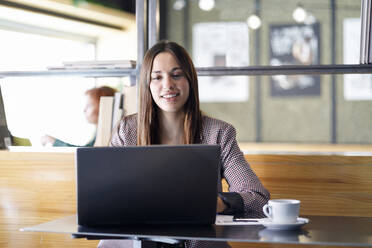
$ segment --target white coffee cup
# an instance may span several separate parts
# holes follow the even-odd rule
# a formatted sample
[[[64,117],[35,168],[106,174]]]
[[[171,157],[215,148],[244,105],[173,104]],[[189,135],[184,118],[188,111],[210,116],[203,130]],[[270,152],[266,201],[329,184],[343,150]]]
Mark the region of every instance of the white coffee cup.
[[[266,216],[274,222],[277,223],[294,223],[298,220],[297,219],[299,216],[300,205],[300,201],[299,200],[291,199],[276,199],[272,200],[269,200],[267,204],[263,207],[263,211]]]

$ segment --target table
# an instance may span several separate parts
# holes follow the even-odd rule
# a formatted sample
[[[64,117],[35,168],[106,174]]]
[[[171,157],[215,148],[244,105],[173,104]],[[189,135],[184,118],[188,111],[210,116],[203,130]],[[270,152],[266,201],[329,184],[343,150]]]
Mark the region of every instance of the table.
[[[303,216],[310,219],[310,222],[298,230],[292,231],[276,231],[267,229],[260,225],[245,225],[223,226],[218,225],[204,226],[146,226],[110,227],[81,227],[76,224],[76,216],[74,215],[30,227],[21,228],[21,231],[48,232],[66,234],[70,234],[74,237],[97,238],[101,239],[108,238],[121,238],[137,240],[139,242],[148,240],[155,241],[160,241],[168,243],[179,240],[193,240],[216,241],[241,242],[253,242],[293,244],[307,244],[362,247],[372,247],[372,217],[355,217],[333,216]]]

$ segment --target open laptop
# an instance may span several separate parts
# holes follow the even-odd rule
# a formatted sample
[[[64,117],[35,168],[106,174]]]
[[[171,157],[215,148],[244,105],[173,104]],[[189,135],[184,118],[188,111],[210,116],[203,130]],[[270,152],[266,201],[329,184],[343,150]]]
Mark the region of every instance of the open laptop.
[[[220,147],[216,145],[192,145],[172,146],[157,145],[153,146],[107,147],[77,148],[76,160],[77,178],[77,216],[78,224],[82,226],[144,224],[211,224],[215,223],[218,178],[220,158]]]

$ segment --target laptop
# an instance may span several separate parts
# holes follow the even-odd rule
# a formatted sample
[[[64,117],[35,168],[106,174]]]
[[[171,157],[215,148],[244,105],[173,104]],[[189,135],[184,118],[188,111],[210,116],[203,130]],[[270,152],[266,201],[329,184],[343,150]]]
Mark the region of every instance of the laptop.
[[[77,189],[77,221],[80,226],[108,226],[142,224],[183,224],[206,225],[215,223],[218,178],[220,159],[220,147],[216,145],[184,145],[176,146],[155,145],[151,146],[111,147],[76,148]]]

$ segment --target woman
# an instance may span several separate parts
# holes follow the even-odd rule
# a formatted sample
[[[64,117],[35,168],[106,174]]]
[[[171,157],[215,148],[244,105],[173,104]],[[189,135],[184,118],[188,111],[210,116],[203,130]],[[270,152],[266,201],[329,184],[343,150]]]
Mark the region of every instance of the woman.
[[[219,193],[217,201],[217,212],[224,214],[241,214],[252,217],[263,217],[262,208],[269,199],[269,192],[264,188],[255,174],[250,168],[237,144],[235,129],[228,123],[202,115],[199,108],[198,83],[196,71],[190,58],[185,49],[173,42],[163,41],[153,46],[145,55],[140,76],[140,100],[139,113],[124,118],[113,135],[111,142],[112,146],[146,145],[157,144],[193,144],[197,143],[210,144],[219,144],[221,148],[221,176],[228,181],[230,193]],[[228,247],[227,242],[216,242],[186,241],[186,247]],[[99,247],[131,247],[131,241],[108,241],[100,242]]]
[[[100,96],[114,96],[116,91],[116,90],[110,87],[106,86],[102,86],[100,87],[90,89],[85,92],[86,99],[86,103],[84,109],[84,114],[86,119],[88,123],[93,124],[97,127],[98,121],[99,110]],[[41,138],[41,142],[43,146],[50,144],[53,146],[68,146],[73,147],[77,146],[65,142],[49,135],[46,135]],[[96,136],[94,135],[93,139],[83,146],[92,147],[95,142]]]

